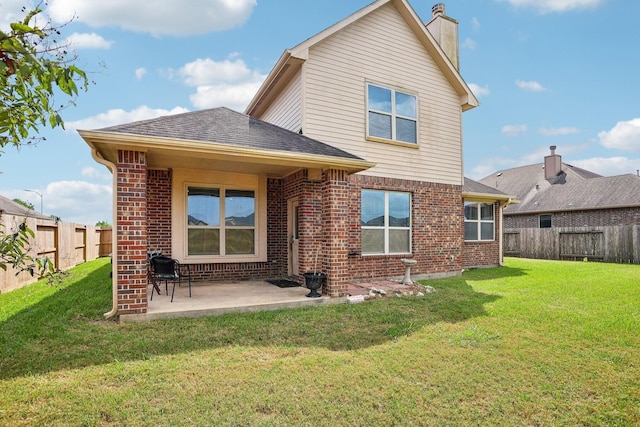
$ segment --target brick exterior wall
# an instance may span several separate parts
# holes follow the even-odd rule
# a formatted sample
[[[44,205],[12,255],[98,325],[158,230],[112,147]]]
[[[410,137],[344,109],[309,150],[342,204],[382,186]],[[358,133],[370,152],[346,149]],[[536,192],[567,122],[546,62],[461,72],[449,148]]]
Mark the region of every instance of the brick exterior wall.
[[[348,281],[400,277],[404,274],[404,267],[400,261],[405,255],[362,256],[361,251],[361,192],[363,188],[381,190],[410,192],[412,196],[412,257],[418,261],[411,274],[428,274],[432,275],[458,273],[464,266],[486,262],[497,265],[497,242],[467,244],[463,242],[463,206],[460,186],[358,175],[347,175],[345,171],[331,170],[324,171],[322,180],[310,180],[305,169],[282,179],[267,179],[267,217],[268,261],[257,263],[219,263],[190,265],[192,277],[196,281],[217,281],[262,279],[287,276],[288,262],[287,201],[297,196],[299,207],[299,258],[300,274],[318,269],[329,276],[322,293],[334,296],[346,295]],[[146,250],[160,250],[169,256],[171,248],[171,170],[147,170],[144,166],[144,153],[125,152],[119,166],[119,176],[138,191],[135,196],[146,200],[144,221],[140,223],[136,242],[129,239],[121,242],[119,249],[126,251],[124,241],[134,245],[136,252],[123,259],[122,269],[135,265],[134,272],[123,284],[123,296],[132,293],[137,297],[118,305],[122,313],[131,313],[146,306]],[[124,185],[117,209],[126,211],[126,218],[133,218],[143,206],[138,199],[133,209],[127,205],[133,199],[125,198]],[[141,285],[131,293],[131,284]],[[125,162],[133,154],[136,161]],[[122,228],[129,234],[134,230]],[[302,275],[296,278],[304,282]]]
[[[349,244],[350,276],[354,279],[368,279],[403,276],[404,268],[400,260],[408,255],[395,255],[365,256],[361,255],[360,223],[361,219],[361,188],[380,190],[412,192],[412,258],[418,261],[417,265],[411,269],[412,274],[427,274],[434,275],[460,272],[462,267],[463,225],[463,207],[461,186],[358,175],[351,175],[350,180],[350,235]]]
[[[552,227],[590,227],[624,225],[640,225],[640,208],[634,208],[603,209],[595,210],[588,210],[557,212],[550,213],[552,218]],[[504,229],[531,228],[539,228],[539,214],[525,214],[523,215],[505,215],[504,224]]]
[[[499,215],[499,203],[494,203],[495,223],[494,233],[495,239],[492,241],[464,241],[462,253],[462,267],[466,269],[480,267],[500,266],[501,257],[499,243],[500,218]]]
[[[171,256],[171,211],[172,189],[172,174],[170,170],[149,170],[147,174],[147,223],[148,249],[151,251],[159,251],[167,256]]]
[[[119,314],[130,314],[145,313],[147,308],[147,179],[146,156],[144,152],[127,151],[119,150],[117,165],[117,204],[116,208],[117,266],[116,274],[117,286],[117,306]]]

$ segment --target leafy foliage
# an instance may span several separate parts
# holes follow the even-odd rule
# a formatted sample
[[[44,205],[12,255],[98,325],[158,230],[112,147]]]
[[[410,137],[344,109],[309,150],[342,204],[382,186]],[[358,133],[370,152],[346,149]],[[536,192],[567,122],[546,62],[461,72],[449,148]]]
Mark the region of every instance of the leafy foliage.
[[[111,227],[111,225],[108,221],[104,220],[100,220],[94,225],[97,227]]]
[[[0,269],[5,270],[10,266],[16,269],[16,275],[25,270],[33,277],[36,273],[40,276],[45,276],[52,275],[55,271],[53,263],[46,257],[36,257],[30,254],[31,245],[31,241],[35,236],[34,232],[23,221],[12,234],[0,234]]]
[[[13,202],[17,203],[22,206],[26,207],[27,209],[34,210],[34,206],[31,202],[25,201],[21,199],[17,198],[15,198],[14,197]]]
[[[55,37],[60,35],[60,31],[47,20],[41,26],[36,18],[43,10],[38,7],[27,13],[23,21],[10,24],[11,30],[7,32],[0,31],[0,148],[10,144],[19,147],[34,140],[33,132],[38,133],[39,128],[49,126],[53,128],[65,126],[59,112],[69,105],[74,105],[73,100],[80,88],[87,90],[88,82],[85,72],[73,64],[64,46],[58,45]],[[55,97],[58,93],[70,98],[66,105],[55,103]]]

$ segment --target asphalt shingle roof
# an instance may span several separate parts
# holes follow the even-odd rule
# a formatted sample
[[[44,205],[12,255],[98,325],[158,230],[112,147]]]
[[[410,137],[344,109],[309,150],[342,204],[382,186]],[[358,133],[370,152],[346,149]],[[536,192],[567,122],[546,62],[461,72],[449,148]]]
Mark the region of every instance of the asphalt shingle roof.
[[[500,171],[479,180],[484,184],[514,196],[519,200],[520,204],[508,206],[505,210],[505,214],[550,212],[640,206],[640,177],[631,174],[609,177],[604,177],[589,171],[562,162],[562,171],[555,177],[549,180],[545,179],[543,163],[536,164]]]
[[[120,133],[180,140],[206,142],[258,149],[292,152],[314,155],[328,156],[356,160],[364,160],[359,157],[324,143],[224,107],[215,108],[167,116],[103,128],[97,131]]]
[[[12,215],[44,219],[50,219],[50,218],[35,211],[27,208],[3,196],[0,196],[0,213],[4,213]]]

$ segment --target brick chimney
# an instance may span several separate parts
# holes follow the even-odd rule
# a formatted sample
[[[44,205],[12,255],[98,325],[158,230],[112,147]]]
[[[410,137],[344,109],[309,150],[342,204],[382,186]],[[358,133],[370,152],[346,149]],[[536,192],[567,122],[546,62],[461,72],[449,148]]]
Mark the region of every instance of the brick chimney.
[[[556,146],[550,146],[551,154],[544,157],[544,163],[545,179],[551,179],[557,176],[561,172],[562,168],[562,159],[560,155],[555,154]]]
[[[426,28],[433,36],[451,62],[458,71],[459,69],[459,58],[458,35],[458,22],[445,14],[445,5],[442,3],[437,3],[432,8],[432,20],[426,24]]]

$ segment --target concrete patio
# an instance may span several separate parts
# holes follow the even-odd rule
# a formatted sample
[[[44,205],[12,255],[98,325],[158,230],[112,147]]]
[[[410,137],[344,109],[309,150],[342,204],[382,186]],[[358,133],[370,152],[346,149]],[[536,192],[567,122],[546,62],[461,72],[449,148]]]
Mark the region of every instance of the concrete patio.
[[[181,287],[176,286],[174,299],[171,303],[171,294],[172,284],[169,282],[169,295],[165,294],[164,284],[160,285],[162,292],[159,296],[155,292],[151,301],[151,285],[148,290],[149,300],[148,311],[144,314],[129,314],[120,316],[120,322],[137,322],[171,318],[211,316],[237,312],[249,312],[273,310],[306,306],[314,306],[347,302],[347,297],[332,298],[325,295],[319,298],[310,298],[305,296],[311,291],[304,286],[281,288],[265,281],[258,280],[254,281],[228,282],[223,283],[213,282],[192,282],[192,297],[189,297],[187,284],[183,282]]]

